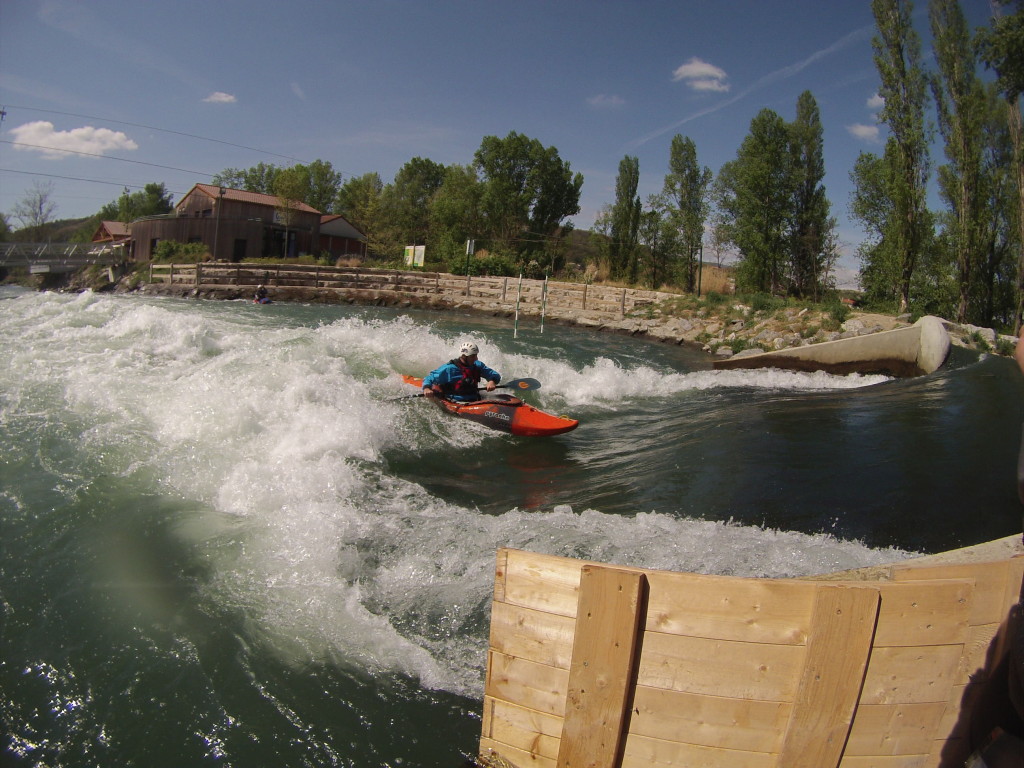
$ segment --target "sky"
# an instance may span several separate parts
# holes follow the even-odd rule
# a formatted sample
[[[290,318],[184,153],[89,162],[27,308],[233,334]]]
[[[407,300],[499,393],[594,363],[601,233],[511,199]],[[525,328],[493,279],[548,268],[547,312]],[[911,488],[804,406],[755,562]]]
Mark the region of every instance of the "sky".
[[[192,187],[226,168],[328,161],[345,179],[377,171],[386,184],[407,161],[419,156],[444,164],[470,164],[483,138],[517,132],[552,147],[584,180],[576,227],[590,228],[601,208],[612,203],[619,162],[628,155],[639,159],[641,200],[662,189],[672,138],[679,133],[694,140],[699,162],[715,172],[735,157],[754,116],[765,107],[792,121],[799,94],[809,89],[818,103],[824,130],[825,185],[838,225],[842,269],[856,269],[856,248],[865,235],[849,214],[850,172],[860,152],[882,153],[887,132],[876,120],[880,104],[871,44],[875,29],[869,0],[370,0],[202,0],[0,0],[0,211],[8,214],[37,184],[52,185],[55,218],[87,217],[128,189],[162,181],[177,203]],[[989,0],[960,0],[972,28],[988,24]],[[925,0],[917,1],[914,16],[928,64],[932,45]],[[941,146],[935,145],[933,163],[943,163]]]

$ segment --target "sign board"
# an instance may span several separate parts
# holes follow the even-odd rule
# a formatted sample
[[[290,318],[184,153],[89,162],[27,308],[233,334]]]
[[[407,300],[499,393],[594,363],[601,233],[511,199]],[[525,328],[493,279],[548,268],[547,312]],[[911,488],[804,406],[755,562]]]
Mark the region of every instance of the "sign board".
[[[406,246],[404,250],[404,261],[407,266],[414,266],[423,267],[425,256],[425,245],[417,245],[415,246]]]

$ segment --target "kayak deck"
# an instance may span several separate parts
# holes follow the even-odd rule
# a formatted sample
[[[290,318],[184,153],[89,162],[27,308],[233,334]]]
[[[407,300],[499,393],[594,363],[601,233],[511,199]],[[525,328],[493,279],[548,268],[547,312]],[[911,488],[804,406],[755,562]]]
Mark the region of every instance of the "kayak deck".
[[[566,433],[578,427],[578,421],[564,416],[557,416],[540,410],[511,395],[500,394],[486,397],[476,401],[460,402],[440,397],[433,398],[441,407],[452,414],[481,424],[490,428],[520,436],[548,436]],[[403,375],[404,382],[422,389],[422,378]]]

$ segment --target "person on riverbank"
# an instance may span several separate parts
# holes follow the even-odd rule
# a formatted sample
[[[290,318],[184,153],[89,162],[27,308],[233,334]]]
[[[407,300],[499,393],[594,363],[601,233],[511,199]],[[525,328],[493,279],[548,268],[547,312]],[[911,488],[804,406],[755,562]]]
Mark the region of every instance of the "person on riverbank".
[[[423,380],[423,394],[428,397],[440,396],[459,401],[471,401],[480,399],[478,386],[482,380],[486,382],[486,391],[493,391],[501,378],[500,374],[487,366],[478,359],[479,348],[474,342],[465,342],[460,349],[460,356],[431,371]]]

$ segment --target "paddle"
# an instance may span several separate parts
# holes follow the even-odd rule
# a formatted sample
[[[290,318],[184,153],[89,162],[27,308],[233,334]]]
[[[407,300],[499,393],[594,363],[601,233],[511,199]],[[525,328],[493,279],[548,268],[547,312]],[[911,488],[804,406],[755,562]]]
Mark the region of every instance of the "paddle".
[[[516,389],[524,391],[540,389],[541,384],[538,380],[531,378],[524,378],[520,379],[514,379],[496,386],[495,389]],[[425,397],[424,393],[420,392],[419,393],[390,399],[389,402],[420,397]],[[478,391],[486,391],[486,387],[479,387]]]

